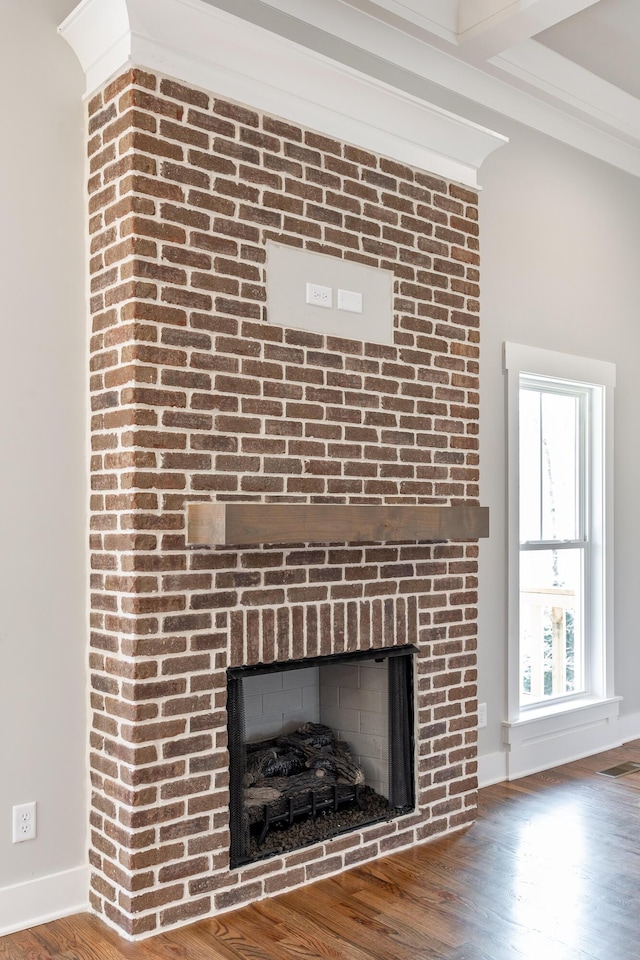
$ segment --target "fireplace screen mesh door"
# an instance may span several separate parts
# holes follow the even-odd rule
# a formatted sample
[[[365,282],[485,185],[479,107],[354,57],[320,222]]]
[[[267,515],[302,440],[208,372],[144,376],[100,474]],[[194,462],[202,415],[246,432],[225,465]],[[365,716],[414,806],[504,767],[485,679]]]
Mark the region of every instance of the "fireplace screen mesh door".
[[[286,852],[376,822],[392,819],[413,809],[415,800],[413,677],[415,648],[406,646],[228,670],[227,682],[230,784],[230,855],[232,868],[262,858]]]

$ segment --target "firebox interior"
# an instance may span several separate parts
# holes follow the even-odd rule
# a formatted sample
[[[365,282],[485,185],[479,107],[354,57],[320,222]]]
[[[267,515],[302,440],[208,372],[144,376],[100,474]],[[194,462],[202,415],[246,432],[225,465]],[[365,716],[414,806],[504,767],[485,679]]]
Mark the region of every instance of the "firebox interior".
[[[413,809],[415,803],[413,673],[415,648],[411,645],[228,669],[228,715],[230,787],[231,867],[237,867],[258,859],[282,853],[379,821],[390,820]]]

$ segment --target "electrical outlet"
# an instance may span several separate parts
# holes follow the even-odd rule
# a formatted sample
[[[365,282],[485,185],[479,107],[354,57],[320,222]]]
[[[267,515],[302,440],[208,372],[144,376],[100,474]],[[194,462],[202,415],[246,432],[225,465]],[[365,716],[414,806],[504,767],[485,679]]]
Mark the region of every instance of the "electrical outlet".
[[[306,303],[312,305],[327,308],[332,308],[332,287],[307,282],[306,287]]]
[[[31,802],[20,805],[13,806],[13,843],[18,843],[37,838],[37,832],[36,807],[36,802]]]
[[[487,703],[480,703],[478,706],[478,729],[487,727]]]

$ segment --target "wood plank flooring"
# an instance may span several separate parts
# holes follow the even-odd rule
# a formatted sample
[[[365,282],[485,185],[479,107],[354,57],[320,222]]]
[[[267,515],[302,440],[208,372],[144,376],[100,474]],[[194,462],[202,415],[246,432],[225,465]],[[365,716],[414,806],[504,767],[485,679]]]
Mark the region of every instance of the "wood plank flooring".
[[[615,781],[600,777],[596,772],[624,760],[640,761],[640,740],[619,749],[513,782],[482,789],[479,821],[468,831],[385,859],[285,895],[131,945],[89,914],[70,917],[0,939],[0,960],[286,960],[640,960],[640,772]]]

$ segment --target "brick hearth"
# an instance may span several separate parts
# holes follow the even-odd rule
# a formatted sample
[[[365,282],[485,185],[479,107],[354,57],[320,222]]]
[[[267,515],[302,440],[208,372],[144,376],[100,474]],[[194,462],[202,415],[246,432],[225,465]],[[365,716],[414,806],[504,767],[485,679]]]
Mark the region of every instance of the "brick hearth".
[[[89,103],[91,277],[92,529],[91,739],[92,813],[91,819],[92,907],[129,936],[140,935],[269,895],[469,824],[476,812],[476,544],[330,544],[202,550],[185,548],[185,502],[200,499],[278,500],[353,503],[478,503],[478,219],[476,192],[165,78],[134,69],[111,83]],[[229,871],[226,667],[407,643],[417,645],[417,803],[415,813],[287,855]],[[265,245],[269,239],[394,271],[394,346],[321,336],[266,322]]]

